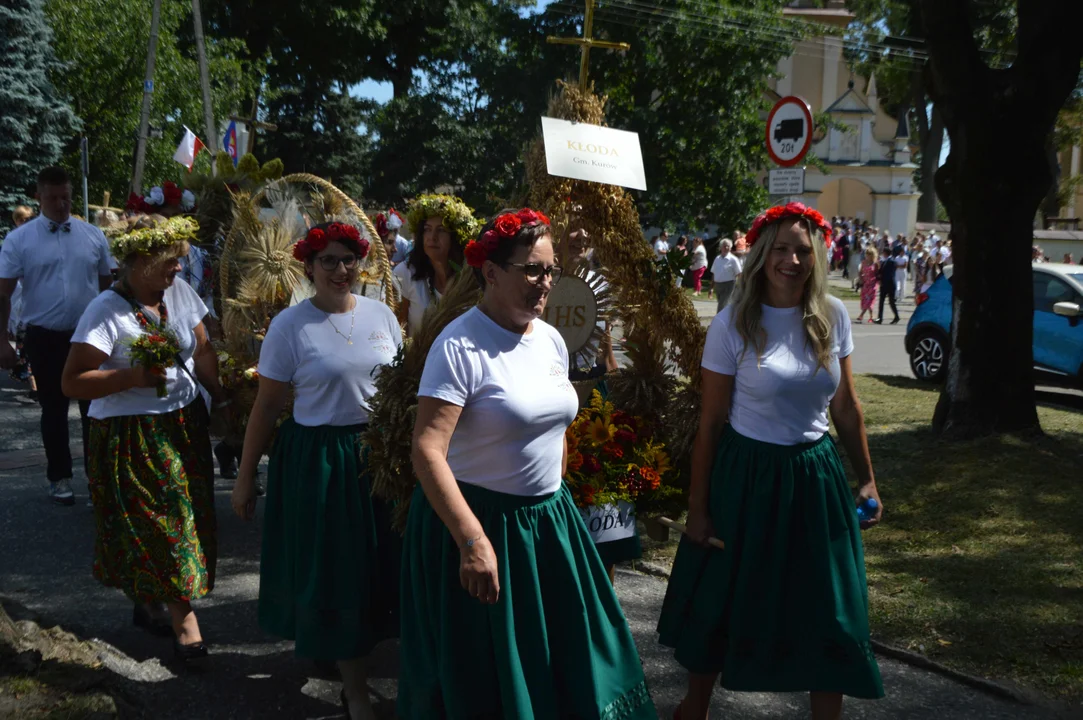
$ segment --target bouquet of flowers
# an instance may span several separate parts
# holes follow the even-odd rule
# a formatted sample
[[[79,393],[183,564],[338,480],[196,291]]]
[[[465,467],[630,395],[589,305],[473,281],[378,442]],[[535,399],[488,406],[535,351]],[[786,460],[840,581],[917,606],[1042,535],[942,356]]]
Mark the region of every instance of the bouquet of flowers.
[[[154,374],[162,377],[162,381],[156,387],[158,397],[163,399],[167,395],[165,380],[166,369],[170,367],[176,362],[176,358],[180,351],[178,340],[172,332],[163,328],[156,328],[152,331],[142,334],[132,341],[130,348],[131,363],[133,367],[138,364],[144,367]]]
[[[677,474],[662,443],[655,442],[653,430],[642,418],[617,410],[596,389],[592,392],[590,405],[582,409],[566,433],[568,448],[568,468],[565,480],[578,507],[583,508],[617,504],[620,500],[635,504],[638,511],[660,511],[672,504],[679,504],[681,491],[672,484]]]

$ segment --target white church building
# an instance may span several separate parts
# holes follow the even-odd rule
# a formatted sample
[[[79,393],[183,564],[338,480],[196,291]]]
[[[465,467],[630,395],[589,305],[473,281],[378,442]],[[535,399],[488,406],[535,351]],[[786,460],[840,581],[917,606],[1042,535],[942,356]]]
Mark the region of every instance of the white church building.
[[[835,216],[855,217],[890,233],[912,233],[915,229],[919,194],[914,181],[915,166],[911,157],[909,125],[904,111],[899,119],[887,115],[879,104],[874,76],[869,81],[854,75],[844,61],[842,41],[839,37],[811,36],[796,44],[794,53],[780,62],[777,69],[779,77],[771,83],[770,101],[792,94],[806,99],[814,114],[825,112],[848,130],[833,128],[822,136],[814,136],[812,151],[828,168],[826,175],[810,163],[806,166],[804,195],[791,197],[817,209],[828,218]],[[839,0],[830,0],[825,7],[801,7],[800,1],[783,11],[787,17],[837,28],[845,28],[854,17]]]

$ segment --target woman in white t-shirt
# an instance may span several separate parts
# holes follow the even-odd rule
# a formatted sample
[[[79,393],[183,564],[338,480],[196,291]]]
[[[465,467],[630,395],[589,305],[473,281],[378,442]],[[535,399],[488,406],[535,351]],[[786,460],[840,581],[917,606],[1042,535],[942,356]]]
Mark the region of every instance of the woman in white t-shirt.
[[[260,351],[258,393],[248,422],[242,459],[232,498],[233,511],[248,520],[255,514],[257,467],[293,388],[292,416],[278,427],[269,461],[260,572],[259,623],[266,632],[295,641],[296,656],[325,661],[337,661],[343,678],[343,702],[352,718],[373,718],[366,683],[366,659],[376,643],[394,634],[395,586],[387,571],[398,566],[387,507],[371,497],[366,462],[367,450],[361,441],[379,368],[393,361],[402,341],[399,323],[386,305],[350,292],[370,245],[353,226],[336,222],[314,226],[293,250],[315,288],[315,295],[281,312],[272,320]]]
[[[565,431],[577,413],[577,396],[568,378],[568,351],[559,333],[540,319],[553,283],[559,279],[548,218],[530,209],[500,213],[464,251],[485,292],[481,303],[449,324],[431,347],[420,382],[412,461],[419,483],[411,501],[404,540],[398,716],[407,720],[438,718],[570,718],[619,720],[656,718],[633,640],[605,570],[562,478],[566,456]]]
[[[702,279],[707,269],[707,253],[702,238],[698,237],[694,239],[692,249],[692,259],[689,268],[693,284],[694,296],[698,297],[702,290]]]
[[[871,498],[879,500],[849,360],[853,347],[848,316],[842,303],[827,294],[826,221],[815,211],[793,202],[759,216],[748,235],[749,253],[733,302],[712,320],[703,355],[701,418],[692,456],[687,534],[678,550],[658,627],[661,643],[675,649],[675,657],[689,672],[689,687],[676,715],[686,720],[706,719],[713,687],[720,677],[723,688],[760,692],[809,691],[813,720],[838,720],[844,694],[865,698],[881,698],[884,689],[870,644],[861,528],[878,523],[881,509],[861,524],[854,507]],[[856,501],[829,430],[829,412],[859,479]],[[725,550],[712,549],[706,541],[715,535],[725,543]]]
[[[208,310],[194,290],[177,276],[198,226],[191,219],[151,217],[132,219],[129,231],[111,241],[111,251],[120,265],[118,283],[92,300],[77,325],[61,383],[66,396],[91,401],[87,467],[90,493],[97,525],[93,573],[106,586],[120,588],[136,605],[132,621],[158,634],[174,634],[175,656],[187,662],[208,654],[191,602],[206,595],[214,587],[217,549],[212,460],[207,406],[199,391],[202,384],[220,410],[229,405],[218,382],[217,359],[203,323]],[[146,368],[132,359],[132,344],[138,337],[173,337],[177,356],[163,368]]]
[[[469,208],[457,198],[444,195],[422,195],[411,202],[407,215],[416,235],[413,248],[406,261],[396,266],[393,272],[401,297],[398,312],[399,321],[406,327],[407,336],[414,336],[420,328],[426,309],[440,300],[454,272],[452,265],[462,266],[463,250],[476,231],[477,225]]]

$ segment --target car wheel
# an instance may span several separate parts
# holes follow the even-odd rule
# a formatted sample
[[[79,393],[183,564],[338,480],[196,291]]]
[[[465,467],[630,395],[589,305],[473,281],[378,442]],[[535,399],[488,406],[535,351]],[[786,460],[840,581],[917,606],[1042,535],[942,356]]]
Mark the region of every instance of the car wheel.
[[[933,330],[922,330],[914,339],[911,346],[910,359],[911,370],[917,379],[927,382],[941,382],[946,375],[949,351],[947,341],[943,334]]]

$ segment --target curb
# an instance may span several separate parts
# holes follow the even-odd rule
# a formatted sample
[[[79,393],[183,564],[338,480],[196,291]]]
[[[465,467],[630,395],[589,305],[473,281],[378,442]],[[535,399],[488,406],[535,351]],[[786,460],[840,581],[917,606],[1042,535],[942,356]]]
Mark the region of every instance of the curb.
[[[918,668],[933,672],[970,687],[1015,703],[1056,709],[1047,699],[1035,693],[1007,686],[987,679],[971,675],[952,669],[925,656],[872,639],[870,643],[877,654],[899,661]],[[661,565],[648,561],[637,560],[630,563],[630,570],[654,577],[669,580],[671,570]]]

